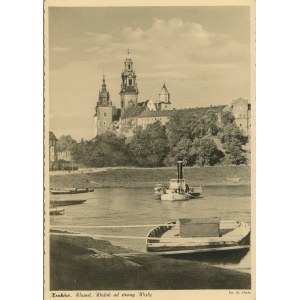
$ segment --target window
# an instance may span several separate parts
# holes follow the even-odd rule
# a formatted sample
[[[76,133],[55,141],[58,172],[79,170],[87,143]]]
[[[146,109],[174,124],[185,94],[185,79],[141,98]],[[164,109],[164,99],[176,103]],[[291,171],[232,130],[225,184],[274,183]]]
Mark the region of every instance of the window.
[[[104,112],[104,117],[106,117],[106,112]]]
[[[128,69],[130,70],[131,69],[131,65],[129,63],[128,65]]]
[[[132,84],[132,79],[129,79],[129,86],[133,85]]]
[[[106,122],[104,120],[103,125],[106,125]]]
[[[167,108],[167,105],[165,105],[165,108]]]

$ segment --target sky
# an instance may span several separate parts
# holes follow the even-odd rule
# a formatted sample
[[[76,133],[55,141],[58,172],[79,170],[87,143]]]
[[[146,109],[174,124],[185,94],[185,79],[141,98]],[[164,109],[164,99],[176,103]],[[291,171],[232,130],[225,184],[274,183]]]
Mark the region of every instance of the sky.
[[[196,107],[215,105],[229,105],[233,100],[241,97],[250,100],[250,8],[245,6],[225,7],[81,7],[76,8],[64,7],[49,7],[49,75],[50,129],[58,138],[62,135],[70,135],[77,140],[94,138],[93,118],[104,73],[113,105],[120,107],[120,93],[121,76],[128,49],[136,72],[139,91],[139,101],[150,99],[156,100],[164,82],[171,95],[171,102],[175,108]]]

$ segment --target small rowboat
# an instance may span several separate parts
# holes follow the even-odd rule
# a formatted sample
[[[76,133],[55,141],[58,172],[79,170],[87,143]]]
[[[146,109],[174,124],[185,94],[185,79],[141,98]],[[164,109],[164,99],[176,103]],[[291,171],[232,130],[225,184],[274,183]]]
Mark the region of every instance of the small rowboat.
[[[64,209],[61,209],[53,208],[51,209],[50,210],[50,215],[63,215],[65,213]]]
[[[234,221],[221,221],[220,218],[198,218],[194,219],[180,219],[177,221],[172,221],[152,229],[147,236],[146,247],[147,252],[153,252],[158,253],[161,255],[167,255],[182,254],[202,252],[213,252],[238,250],[250,248],[250,226],[244,222]]]
[[[234,178],[226,178],[227,181],[236,182],[234,183],[239,183],[240,182],[240,178],[236,177]]]
[[[53,195],[59,195],[74,194],[85,193],[92,192],[95,190],[91,188],[65,188],[63,189],[50,189],[50,193]]]
[[[50,194],[50,205],[53,207],[59,206],[63,206],[72,205],[81,204],[85,202],[89,199],[93,198],[94,197],[90,194],[92,193],[75,193],[71,194],[60,194],[56,195]]]

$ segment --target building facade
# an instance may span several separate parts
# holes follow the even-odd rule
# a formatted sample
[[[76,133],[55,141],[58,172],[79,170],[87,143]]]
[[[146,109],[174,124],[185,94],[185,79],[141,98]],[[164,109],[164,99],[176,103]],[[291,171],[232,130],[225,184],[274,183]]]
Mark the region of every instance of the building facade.
[[[251,136],[251,104],[246,100],[242,98],[238,98],[232,102],[231,109],[232,114],[235,120],[236,125],[238,126],[243,133],[243,134],[247,136]]]

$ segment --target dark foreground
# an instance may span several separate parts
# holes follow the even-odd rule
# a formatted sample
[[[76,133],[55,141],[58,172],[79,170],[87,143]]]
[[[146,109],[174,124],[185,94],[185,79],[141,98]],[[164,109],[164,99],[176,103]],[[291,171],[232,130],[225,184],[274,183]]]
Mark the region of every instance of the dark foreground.
[[[168,290],[191,289],[251,289],[251,275],[235,271],[214,267],[202,262],[155,256],[148,256],[130,257],[130,260],[110,255],[110,254],[133,252],[128,249],[121,248],[113,245],[107,241],[97,240],[87,237],[55,236],[51,236],[50,241],[50,290],[57,290]]]

